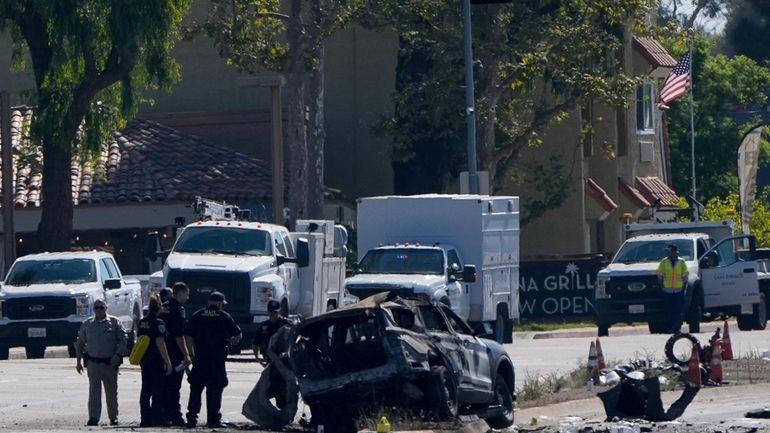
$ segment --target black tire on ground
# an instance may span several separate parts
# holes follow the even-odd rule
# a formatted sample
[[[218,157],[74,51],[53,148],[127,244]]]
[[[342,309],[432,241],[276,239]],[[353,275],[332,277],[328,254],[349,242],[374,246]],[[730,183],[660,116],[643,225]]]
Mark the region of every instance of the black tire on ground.
[[[512,425],[514,421],[514,412],[512,392],[510,386],[502,375],[497,374],[495,381],[495,400],[494,405],[498,405],[502,407],[503,412],[498,415],[486,418],[487,424],[494,429],[503,429]]]
[[[678,358],[674,352],[674,347],[677,342],[682,339],[686,339],[690,341],[692,345],[698,344],[699,342],[697,338],[690,334],[686,333],[680,333],[671,336],[667,341],[665,345],[664,352],[668,360],[675,364],[680,366],[684,366],[688,364],[690,358],[690,354],[687,355],[687,359],[682,359]]]
[[[46,346],[26,346],[25,351],[27,359],[39,359],[44,358]]]
[[[650,334],[664,334],[668,333],[669,329],[665,323],[657,322],[649,322],[648,327]]]
[[[425,394],[427,406],[434,412],[434,416],[439,420],[444,421],[452,421],[456,419],[458,415],[459,409],[457,398],[457,389],[458,385],[454,376],[445,366],[434,366],[431,370],[432,379],[426,387]]]
[[[760,299],[759,303],[754,305],[753,310],[753,322],[752,326],[754,330],[765,330],[767,323],[767,307],[766,298],[764,293],[760,293]]]
[[[494,340],[501,344],[505,344],[507,334],[511,334],[513,329],[507,329],[507,325],[508,321],[507,312],[501,309],[497,313],[496,319],[495,321]]]
[[[0,346],[0,360],[7,360],[9,357],[9,347],[4,346]]]
[[[604,337],[608,336],[609,332],[610,325],[601,324],[597,324],[597,333],[599,337]]]
[[[67,345],[67,350],[69,358],[76,358],[76,352],[75,343],[71,343]]]

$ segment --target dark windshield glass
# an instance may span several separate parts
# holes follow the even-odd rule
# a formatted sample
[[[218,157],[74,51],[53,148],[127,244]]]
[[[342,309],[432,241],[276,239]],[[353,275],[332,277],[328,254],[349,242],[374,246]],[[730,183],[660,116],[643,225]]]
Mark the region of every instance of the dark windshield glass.
[[[239,255],[272,255],[268,231],[233,227],[203,226],[188,227],[183,231],[174,247],[174,252],[197,253],[213,253]]]
[[[634,241],[626,242],[621,248],[613,262],[621,262],[628,263],[650,261],[659,261],[666,256],[666,245],[673,244],[677,246],[680,257],[685,260],[693,260],[693,240],[652,240],[650,241]]]
[[[38,260],[20,261],[16,262],[7,278],[6,284],[10,285],[21,286],[35,284],[60,283],[71,284],[90,282],[96,281],[96,272],[94,262],[88,259],[64,259],[60,260]]]
[[[430,249],[388,248],[374,250],[367,252],[360,264],[360,272],[379,274],[383,273],[396,274],[429,274],[444,275],[444,264],[443,251],[439,249]]]

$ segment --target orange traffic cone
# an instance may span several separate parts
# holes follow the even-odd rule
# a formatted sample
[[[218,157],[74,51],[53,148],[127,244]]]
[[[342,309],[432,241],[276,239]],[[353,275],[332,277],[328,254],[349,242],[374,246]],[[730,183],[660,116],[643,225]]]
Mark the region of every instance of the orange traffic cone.
[[[725,318],[724,323],[724,328],[722,344],[722,358],[720,359],[727,360],[734,360],[729,333],[728,322]]]
[[[712,353],[710,367],[709,377],[710,381],[717,383],[721,383],[723,378],[723,369],[721,364],[722,356],[722,347],[721,340],[717,338],[712,343]]]
[[[597,353],[595,343],[591,342],[590,346],[588,359],[587,368],[589,374],[593,374],[593,373],[597,366]]]
[[[687,375],[686,379],[688,386],[695,387],[701,387],[702,383],[701,377],[700,366],[699,354],[700,350],[700,345],[696,343],[693,346],[690,361],[689,359]]]
[[[597,363],[597,370],[601,370],[606,368],[606,365],[601,346],[599,338],[596,338]]]

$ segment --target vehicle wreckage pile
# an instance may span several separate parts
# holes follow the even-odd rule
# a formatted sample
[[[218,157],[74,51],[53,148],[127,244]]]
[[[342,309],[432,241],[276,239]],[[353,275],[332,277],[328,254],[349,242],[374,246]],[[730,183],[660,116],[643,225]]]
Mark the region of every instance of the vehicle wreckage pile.
[[[344,433],[357,431],[356,422],[359,415],[384,407],[416,411],[421,418],[439,421],[453,420],[462,414],[472,414],[484,419],[493,428],[505,428],[513,424],[515,375],[513,363],[501,345],[493,341],[476,337],[468,324],[444,304],[404,299],[387,293],[380,293],[353,305],[307,319],[292,328],[285,327],[271,339],[268,355],[271,361],[242,408],[245,416],[264,428],[279,429],[295,420],[299,395],[310,408],[313,426],[324,426],[324,431]]]

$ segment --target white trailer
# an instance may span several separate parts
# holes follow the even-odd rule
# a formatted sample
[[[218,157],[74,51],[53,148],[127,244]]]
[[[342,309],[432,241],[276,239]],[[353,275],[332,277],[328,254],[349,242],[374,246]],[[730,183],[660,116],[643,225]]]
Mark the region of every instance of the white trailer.
[[[349,293],[361,297],[372,292],[372,288],[380,290],[409,286],[415,295],[425,295],[434,300],[450,303],[450,307],[484,333],[493,334],[498,341],[511,341],[513,321],[519,318],[518,286],[519,282],[519,198],[511,196],[449,195],[430,194],[410,196],[388,196],[365,198],[358,200],[357,231],[358,259],[361,264],[367,252],[391,248],[439,248],[444,252],[445,268],[440,282],[429,283],[431,276],[413,276],[406,282],[404,276],[388,273],[378,275],[368,274],[364,268],[345,282]],[[475,265],[477,277],[472,283],[461,277],[463,265]],[[458,258],[452,255],[455,248],[460,261],[459,269],[451,267]]]

